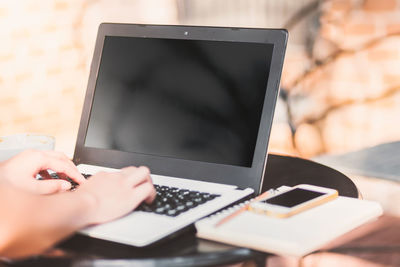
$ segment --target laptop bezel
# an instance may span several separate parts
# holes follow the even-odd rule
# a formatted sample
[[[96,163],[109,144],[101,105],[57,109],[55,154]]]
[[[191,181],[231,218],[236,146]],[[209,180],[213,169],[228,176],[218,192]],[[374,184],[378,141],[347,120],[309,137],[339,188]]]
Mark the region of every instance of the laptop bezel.
[[[279,86],[288,34],[286,30],[280,29],[235,28],[194,26],[155,25],[107,23],[102,23],[99,27],[91,66],[86,94],[83,106],[81,118],[73,160],[75,164],[86,164],[114,168],[120,168],[131,165],[139,166],[144,165],[150,167],[152,173],[167,176],[233,185],[243,188],[249,187],[260,193],[266,164],[268,144]],[[268,78],[265,99],[254,153],[252,167],[246,167],[211,163],[135,153],[88,147],[84,146],[93,101],[104,41],[106,36],[179,39],[249,42],[273,44],[272,58]]]

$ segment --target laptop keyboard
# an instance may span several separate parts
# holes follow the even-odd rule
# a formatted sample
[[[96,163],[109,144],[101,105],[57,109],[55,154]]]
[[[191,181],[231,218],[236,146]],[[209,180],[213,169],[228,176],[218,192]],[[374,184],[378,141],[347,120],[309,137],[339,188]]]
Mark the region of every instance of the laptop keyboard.
[[[71,183],[71,186],[70,191],[74,191],[79,185],[79,184],[75,182],[75,181],[68,177],[66,177],[66,180]],[[56,179],[61,179],[58,175],[57,173],[51,173],[49,174],[51,178]],[[85,177],[84,178],[88,179],[91,175],[89,174],[81,174]]]
[[[202,192],[174,187],[165,186],[154,184],[156,191],[156,197],[154,201],[150,204],[143,203],[136,209],[137,211],[152,212],[158,214],[174,217],[193,208],[205,203],[218,197],[221,195],[215,194],[211,194],[206,192]],[[79,186],[76,182],[69,178],[67,179],[72,185],[70,190],[73,191]],[[59,179],[56,173],[51,173],[50,175],[52,178]],[[81,174],[87,179],[92,175],[86,174]]]
[[[171,187],[158,185],[154,184],[157,194],[155,200],[150,204],[143,203],[135,210],[147,212],[152,212],[173,217],[218,197],[221,195],[216,194],[212,194],[205,192],[194,191],[186,189],[182,189],[175,187]]]

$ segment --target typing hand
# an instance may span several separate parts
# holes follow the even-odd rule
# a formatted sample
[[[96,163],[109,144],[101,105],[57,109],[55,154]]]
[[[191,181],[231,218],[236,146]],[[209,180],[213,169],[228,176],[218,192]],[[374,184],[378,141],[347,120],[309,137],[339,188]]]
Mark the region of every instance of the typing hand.
[[[86,221],[91,224],[101,223],[115,219],[128,213],[134,209],[142,202],[150,203],[154,200],[156,193],[150,177],[150,170],[146,167],[130,167],[122,169],[120,172],[114,172],[110,173],[104,172],[100,172],[94,175],[84,184],[80,186],[72,194],[85,198],[92,205],[86,213]]]
[[[81,175],[75,165],[63,153],[52,151],[45,151],[27,150],[5,161],[0,163],[0,180],[8,182],[18,188],[37,194],[51,194],[68,190],[71,188],[71,183],[62,179],[50,179],[40,180],[36,179],[37,174],[41,174],[45,178],[50,178],[46,170],[50,169],[58,173],[60,177],[68,177],[77,183],[81,184],[86,182],[85,178]]]

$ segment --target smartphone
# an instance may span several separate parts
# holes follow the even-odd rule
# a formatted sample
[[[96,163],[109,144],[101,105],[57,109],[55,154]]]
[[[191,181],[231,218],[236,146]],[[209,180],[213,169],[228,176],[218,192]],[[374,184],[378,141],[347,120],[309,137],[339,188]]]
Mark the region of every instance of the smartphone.
[[[256,201],[250,204],[249,210],[254,212],[261,213],[271,216],[281,218],[286,218],[334,199],[338,196],[337,190],[328,188],[305,184],[300,184],[284,192],[269,198]]]

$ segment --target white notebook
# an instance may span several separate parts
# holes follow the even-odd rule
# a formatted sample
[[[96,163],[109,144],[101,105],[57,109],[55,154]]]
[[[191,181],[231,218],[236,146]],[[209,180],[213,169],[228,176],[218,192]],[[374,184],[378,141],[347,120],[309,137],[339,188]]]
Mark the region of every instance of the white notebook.
[[[334,200],[291,217],[283,219],[270,217],[265,215],[253,213],[249,211],[245,211],[223,224],[215,228],[215,224],[241,206],[234,207],[215,215],[196,222],[197,236],[202,238],[276,254],[299,257],[303,256],[316,250],[336,238],[365,223],[378,217],[382,214],[382,209],[380,205],[375,202],[340,196]]]

